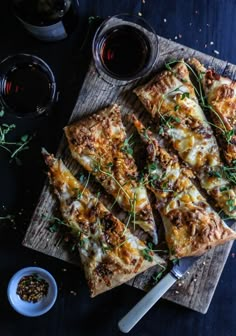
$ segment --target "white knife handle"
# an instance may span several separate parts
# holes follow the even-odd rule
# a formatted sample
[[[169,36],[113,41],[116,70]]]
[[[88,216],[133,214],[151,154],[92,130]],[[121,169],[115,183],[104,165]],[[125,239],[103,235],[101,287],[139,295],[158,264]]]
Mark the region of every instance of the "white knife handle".
[[[175,277],[170,273],[168,273],[165,277],[146,294],[128,313],[119,321],[118,326],[120,330],[124,333],[128,333],[139,321],[151,308],[166,292],[176,281],[178,279]]]

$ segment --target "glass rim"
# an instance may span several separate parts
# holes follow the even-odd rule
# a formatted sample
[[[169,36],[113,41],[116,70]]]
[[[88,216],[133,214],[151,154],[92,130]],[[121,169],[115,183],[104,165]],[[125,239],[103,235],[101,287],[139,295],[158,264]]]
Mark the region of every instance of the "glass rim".
[[[101,78],[104,74],[112,80],[118,82],[126,82],[124,85],[139,79],[150,72],[159,56],[159,40],[157,35],[153,27],[142,17],[135,15],[127,13],[122,13],[106,18],[98,28],[95,33],[92,43],[92,49],[93,59],[98,72],[101,72]],[[135,75],[131,76],[126,76],[122,77],[116,76],[112,74],[106,69],[101,60],[99,53],[98,47],[98,43],[99,36],[109,21],[113,19],[118,19],[123,17],[132,19],[137,20],[136,24],[143,28],[147,28],[153,36],[153,40],[151,44],[151,48],[153,52],[153,55],[150,55],[151,61],[149,60],[147,64],[139,71]],[[127,23],[128,25],[132,25],[132,22],[126,21],[126,23],[124,19],[124,23],[117,24],[117,26]],[[143,25],[139,24],[140,21]],[[154,42],[155,46],[152,46]],[[150,41],[150,38],[147,39]],[[146,34],[145,35],[147,38]]]
[[[4,111],[8,114],[13,115],[18,118],[30,118],[40,116],[45,113],[49,112],[51,107],[56,100],[57,92],[57,88],[56,83],[55,76],[52,70],[48,64],[41,58],[35,55],[26,53],[16,53],[18,54],[13,54],[6,57],[0,61],[0,102],[3,107]],[[42,107],[40,112],[36,111],[27,114],[23,114],[14,109],[7,104],[3,96],[3,82],[5,77],[11,69],[19,64],[24,61],[30,63],[30,61],[38,65],[42,71],[47,75],[50,86],[50,96],[47,103]],[[6,66],[7,68],[3,73],[1,67]]]

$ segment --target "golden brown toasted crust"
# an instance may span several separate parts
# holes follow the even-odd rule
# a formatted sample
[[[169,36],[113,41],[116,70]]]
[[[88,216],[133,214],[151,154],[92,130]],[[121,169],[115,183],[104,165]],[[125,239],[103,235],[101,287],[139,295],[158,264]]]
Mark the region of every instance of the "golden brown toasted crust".
[[[145,244],[131,233],[127,227],[118,219],[111,214],[99,200],[90,193],[70,172],[65,166],[63,162],[44,152],[45,161],[49,168],[48,176],[55,193],[60,202],[60,208],[65,225],[67,225],[78,240],[78,247],[81,259],[92,297],[117,286],[129,280],[137,274],[158,263],[164,263],[164,261],[147,248]],[[149,256],[148,261],[144,257],[144,250],[147,249]]]
[[[190,62],[201,76],[201,80],[207,99],[208,103],[211,107],[211,116],[213,121],[216,126],[216,131],[219,135],[223,146],[223,152],[228,164],[232,164],[235,159],[236,161],[236,82],[235,82],[228,78],[221,76],[214,71],[214,69],[206,69],[198,60],[193,58]]]
[[[136,221],[141,228],[152,236],[154,243],[158,242],[155,223],[145,187],[138,182],[138,176],[137,167],[133,158],[132,153],[121,118],[120,108],[116,105],[114,105],[64,128],[72,156],[86,169],[93,174],[102,185],[108,193],[112,195],[123,209],[130,212],[135,212]]]
[[[236,239],[236,233],[226,226],[220,218],[213,212],[209,213],[202,207],[203,203],[199,203],[199,206],[197,205],[191,209],[189,207],[185,209],[175,209],[169,212],[167,217],[171,224],[172,228],[167,235],[166,239],[170,248],[174,251],[175,256],[179,258],[187,256],[196,256],[201,255],[210,248],[223,244],[232,239]]]
[[[219,216],[209,205],[206,200],[200,193],[190,179],[192,173],[181,167],[176,157],[172,157],[165,149],[161,147],[150,131],[146,129],[134,115],[133,117],[134,124],[142,138],[148,149],[148,174],[146,178],[149,183],[149,187],[155,195],[157,200],[157,207],[160,213],[165,227],[166,239],[172,258],[180,258],[188,256],[200,255],[211,247],[222,244],[232,239],[236,239],[236,233],[227,226]]]

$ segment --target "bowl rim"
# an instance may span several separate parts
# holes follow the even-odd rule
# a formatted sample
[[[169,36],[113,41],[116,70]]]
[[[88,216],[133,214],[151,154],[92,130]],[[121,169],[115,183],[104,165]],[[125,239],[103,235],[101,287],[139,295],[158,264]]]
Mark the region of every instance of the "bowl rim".
[[[7,289],[7,294],[8,300],[13,309],[20,314],[24,316],[31,317],[36,317],[44,314],[50,310],[53,306],[57,298],[58,293],[58,289],[57,284],[54,278],[51,273],[50,273],[46,270],[40,267],[34,266],[28,266],[30,267],[26,267],[19,270],[10,278]],[[33,273],[38,273],[42,276],[45,275],[47,276],[47,280],[53,291],[53,293],[52,298],[50,302],[46,307],[42,308],[41,308],[36,312],[31,313],[22,309],[12,301],[12,295],[17,295],[16,293],[12,293],[13,288],[15,281],[19,282],[20,279],[24,276]],[[25,302],[27,305],[27,300]],[[28,302],[30,304],[29,305],[33,303]]]

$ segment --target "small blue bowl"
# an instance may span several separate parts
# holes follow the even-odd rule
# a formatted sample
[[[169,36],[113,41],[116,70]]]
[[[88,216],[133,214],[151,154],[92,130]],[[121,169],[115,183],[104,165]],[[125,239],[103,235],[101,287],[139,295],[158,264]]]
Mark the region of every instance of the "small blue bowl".
[[[56,300],[58,291],[57,289],[57,285],[55,280],[49,272],[41,268],[37,267],[28,267],[20,270],[16,273],[14,275],[10,280],[7,291],[8,298],[9,302],[14,309],[19,313],[25,316],[32,317],[40,316],[44,314],[50,310],[54,304]],[[37,302],[33,303],[22,300],[18,294],[16,293],[18,284],[22,277],[34,274],[36,273],[47,282],[49,286],[47,295]]]

